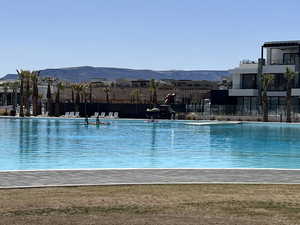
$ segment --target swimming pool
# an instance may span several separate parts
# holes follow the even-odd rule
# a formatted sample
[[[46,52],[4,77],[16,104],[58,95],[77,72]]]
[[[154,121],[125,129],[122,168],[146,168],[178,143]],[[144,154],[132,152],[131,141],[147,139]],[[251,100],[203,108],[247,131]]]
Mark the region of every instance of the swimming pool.
[[[115,120],[108,126],[87,126],[83,124],[83,120],[61,119],[0,119],[0,138],[1,142],[0,149],[0,170],[66,169],[93,168],[277,168],[300,169],[300,125],[268,123],[248,123],[229,125],[205,126],[187,126],[181,121],[161,121],[157,123],[147,123],[141,120]]]

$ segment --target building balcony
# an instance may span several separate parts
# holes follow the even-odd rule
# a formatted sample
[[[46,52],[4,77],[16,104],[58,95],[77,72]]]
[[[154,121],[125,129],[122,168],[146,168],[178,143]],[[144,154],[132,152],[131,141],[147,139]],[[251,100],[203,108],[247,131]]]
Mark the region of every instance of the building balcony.
[[[286,72],[286,68],[288,68],[292,71],[295,72],[296,70],[296,66],[294,65],[265,65],[263,68],[263,73],[268,74],[281,73],[281,74]]]
[[[258,90],[256,89],[229,89],[229,96],[258,96]]]
[[[296,88],[292,89],[291,95],[294,96],[300,96],[300,88]]]
[[[252,97],[258,96],[258,89],[229,89],[229,96],[234,96],[239,97],[237,96],[244,97]],[[267,96],[274,97],[285,97],[286,95],[286,91],[268,91],[267,94]],[[293,90],[292,93],[293,96],[300,96],[300,88],[298,89],[291,89]],[[295,91],[296,90],[298,91]]]
[[[286,91],[268,91],[267,94],[267,96],[272,97],[285,97],[286,95]]]

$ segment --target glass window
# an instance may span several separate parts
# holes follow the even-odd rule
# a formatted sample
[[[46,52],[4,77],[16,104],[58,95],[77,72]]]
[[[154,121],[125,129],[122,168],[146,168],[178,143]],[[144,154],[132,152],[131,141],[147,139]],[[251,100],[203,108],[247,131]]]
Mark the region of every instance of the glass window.
[[[244,112],[249,113],[251,110],[251,97],[244,97]]]
[[[283,64],[286,65],[295,65],[296,63],[297,54],[295,53],[285,53],[283,56]]]
[[[243,101],[244,103],[243,98],[244,97],[237,97],[237,104],[239,105],[243,105]]]
[[[241,74],[241,88],[244,89],[255,89],[257,88],[256,79],[257,75],[255,74]]]
[[[286,97],[279,97],[279,105],[286,105]]]
[[[249,105],[250,107],[251,101],[251,97],[244,97],[244,105],[248,107]]]
[[[287,81],[284,75],[285,74],[274,74],[274,78],[270,83],[268,90],[271,91],[285,91],[286,89]]]
[[[277,106],[278,104],[278,97],[269,97],[269,104],[272,106]]]
[[[252,97],[251,100],[251,107],[253,108],[257,106],[258,102],[258,101],[257,97]]]
[[[258,104],[259,106],[258,102],[258,98],[256,97],[251,97],[251,113],[253,114],[257,114]]]

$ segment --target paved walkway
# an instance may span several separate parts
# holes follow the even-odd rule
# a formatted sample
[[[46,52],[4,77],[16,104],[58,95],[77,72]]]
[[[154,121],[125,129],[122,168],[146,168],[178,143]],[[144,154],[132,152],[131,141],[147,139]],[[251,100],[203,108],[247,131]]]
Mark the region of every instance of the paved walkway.
[[[101,169],[97,170],[60,170],[38,171],[14,171],[0,172],[0,188],[29,187],[58,186],[98,185],[129,184],[158,184],[191,183],[262,183],[266,184],[271,183],[281,183],[300,184],[300,170],[282,170],[260,169]]]

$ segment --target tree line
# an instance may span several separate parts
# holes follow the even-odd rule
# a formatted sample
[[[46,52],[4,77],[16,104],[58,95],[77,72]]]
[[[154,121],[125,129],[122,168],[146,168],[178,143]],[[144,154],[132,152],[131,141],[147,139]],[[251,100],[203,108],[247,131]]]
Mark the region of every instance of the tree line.
[[[7,106],[8,90],[11,90],[11,101],[13,106],[13,110],[15,113],[19,102],[19,117],[30,116],[36,116],[41,114],[42,105],[44,100],[46,99],[46,110],[49,116],[60,116],[60,104],[63,98],[65,89],[71,89],[71,95],[68,101],[75,104],[75,111],[79,111],[79,107],[80,103],[94,103],[93,92],[95,92],[95,88],[101,87],[104,93],[105,93],[106,103],[111,103],[111,99],[110,95],[112,91],[112,87],[106,86],[104,87],[92,82],[74,83],[60,80],[54,77],[40,77],[40,71],[17,70],[18,77],[18,81],[6,82],[2,83],[3,91],[3,104]],[[149,104],[156,105],[157,103],[157,93],[158,83],[151,79],[149,88],[150,96]],[[137,87],[131,95],[135,102],[138,103],[140,98],[140,91]],[[39,85],[41,84],[47,85],[46,97],[39,91]]]

